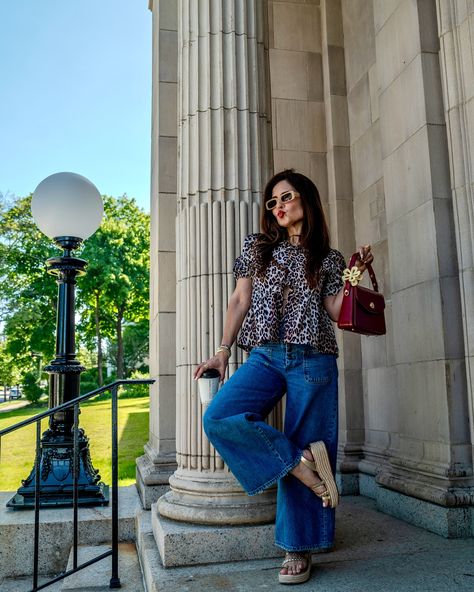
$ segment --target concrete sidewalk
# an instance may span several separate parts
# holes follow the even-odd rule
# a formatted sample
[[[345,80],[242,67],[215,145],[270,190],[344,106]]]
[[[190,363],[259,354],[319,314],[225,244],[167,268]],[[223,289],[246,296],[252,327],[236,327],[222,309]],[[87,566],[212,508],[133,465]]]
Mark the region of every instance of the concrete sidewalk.
[[[474,591],[474,539],[460,540],[448,540],[377,511],[373,500],[359,496],[342,497],[342,503],[338,510],[336,546],[331,553],[313,555],[313,568],[310,582],[296,586],[299,592],[429,592]],[[279,584],[277,575],[280,563],[278,559],[165,569],[160,566],[157,553],[152,582],[148,581],[148,592],[252,592],[262,590],[283,590],[288,589]]]
[[[449,540],[377,511],[374,500],[361,496],[344,496],[337,512],[337,532],[335,549],[329,553],[314,555],[312,576],[309,582],[296,586],[297,591],[304,592],[472,592],[474,588],[474,539],[460,540]],[[138,519],[141,523],[137,533],[140,552],[148,592],[239,592],[282,591],[290,589],[278,583],[278,569],[282,559],[237,562],[163,569],[152,532],[150,511],[141,511]],[[110,566],[108,561],[98,563],[91,572],[84,571],[75,581],[70,579],[46,589],[51,591],[74,590],[82,592],[97,592],[109,590]],[[124,592],[139,592],[142,588],[142,579],[137,556],[133,551],[126,561],[121,550],[119,568]],[[24,592],[31,589],[31,578],[7,579],[0,584],[0,592]],[[94,583],[91,587],[91,576]]]

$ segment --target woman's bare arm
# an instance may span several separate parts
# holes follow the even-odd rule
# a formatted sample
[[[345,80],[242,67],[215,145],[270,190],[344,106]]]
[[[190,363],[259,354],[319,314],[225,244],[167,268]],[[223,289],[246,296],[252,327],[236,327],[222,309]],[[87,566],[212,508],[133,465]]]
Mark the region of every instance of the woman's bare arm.
[[[330,317],[334,322],[338,322],[343,299],[343,287],[336,295],[326,297],[323,302],[323,304]],[[371,253],[371,245],[366,245],[358,248],[360,259],[356,260],[356,265],[361,273],[364,272],[368,263],[372,263],[373,259],[373,255]]]
[[[343,288],[335,295],[326,297],[323,302],[323,304],[329,316],[334,322],[338,321],[343,299]]]
[[[252,278],[239,278],[236,283],[236,287],[230,298],[227,310],[222,339],[221,343],[231,346],[234,342],[240,329],[244,319],[250,307],[252,291]],[[216,368],[219,372],[223,381],[228,360],[228,355],[224,352],[220,352],[201,364],[196,369],[194,373],[194,378],[198,379],[205,370],[209,368]]]

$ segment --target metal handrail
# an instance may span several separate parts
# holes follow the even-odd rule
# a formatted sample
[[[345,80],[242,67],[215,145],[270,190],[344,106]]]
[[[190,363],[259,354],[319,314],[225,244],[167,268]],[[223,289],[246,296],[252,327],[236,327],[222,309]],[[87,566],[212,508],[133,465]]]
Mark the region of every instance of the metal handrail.
[[[118,435],[117,424],[118,402],[118,389],[120,385],[137,384],[151,384],[155,381],[151,379],[120,379],[32,417],[0,431],[0,443],[2,436],[29,425],[36,423],[35,486],[35,523],[33,569],[33,589],[29,592],[37,592],[111,555],[112,561],[112,570],[109,588],[121,588],[120,579],[118,575]],[[41,420],[57,412],[74,406],[73,441],[74,445],[73,450],[73,569],[69,570],[41,585],[38,585],[39,534],[39,516],[40,506],[39,473],[41,457]],[[110,550],[80,565],[77,564],[78,537],[78,488],[77,477],[79,469],[78,433],[79,429],[79,404],[96,395],[110,390],[112,397],[112,492],[112,542]]]

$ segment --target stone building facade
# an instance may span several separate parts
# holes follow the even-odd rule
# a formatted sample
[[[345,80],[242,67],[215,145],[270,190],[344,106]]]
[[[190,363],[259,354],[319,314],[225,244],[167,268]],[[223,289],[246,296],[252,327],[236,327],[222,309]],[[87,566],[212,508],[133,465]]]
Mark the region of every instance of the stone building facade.
[[[250,529],[262,542],[252,556],[271,554],[266,541],[274,509],[274,491],[248,499],[205,437],[201,427],[202,411],[190,370],[219,344],[227,300],[233,288],[232,265],[245,234],[258,229],[259,196],[266,179],[274,172],[291,166],[311,177],[319,187],[330,226],[332,244],[348,258],[358,244],[372,244],[377,276],[386,300],[387,335],[375,339],[339,333],[340,409],[338,480],[343,493],[358,493],[375,498],[380,509],[448,537],[474,537],[474,488],[473,465],[474,416],[474,1],[466,0],[153,0],[153,99],[151,208],[152,226],[150,340],[151,375],[156,381],[151,392],[150,434],[144,456],[137,460],[137,480],[144,506],[152,507],[155,537],[166,565],[174,564],[166,543],[173,534],[204,529],[208,536],[230,523],[234,539],[248,540]],[[212,560],[234,559],[235,547],[223,545],[221,535]],[[242,362],[242,354],[233,350],[230,373]],[[268,420],[281,425],[283,409],[279,407]]]

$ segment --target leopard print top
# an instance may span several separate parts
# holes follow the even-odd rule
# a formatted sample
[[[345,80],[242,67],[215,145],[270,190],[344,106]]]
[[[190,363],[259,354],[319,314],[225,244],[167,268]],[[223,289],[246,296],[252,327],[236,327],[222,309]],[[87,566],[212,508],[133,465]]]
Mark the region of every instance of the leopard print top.
[[[263,278],[257,276],[255,245],[259,235],[251,234],[245,238],[241,254],[235,261],[233,270],[235,279],[246,277],[252,277],[252,292],[251,305],[241,329],[237,344],[246,351],[258,345],[268,342],[282,342],[296,344],[308,344],[316,348],[319,352],[338,355],[338,351],[332,322],[323,304],[323,299],[328,296],[337,294],[343,286],[342,274],[346,265],[342,253],[332,248],[322,262],[319,285],[313,289],[308,285],[305,275],[306,255],[301,247],[292,245],[288,240],[282,242],[274,249],[272,259]]]

